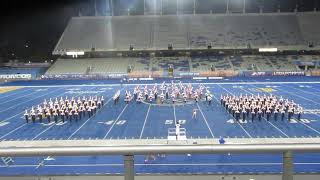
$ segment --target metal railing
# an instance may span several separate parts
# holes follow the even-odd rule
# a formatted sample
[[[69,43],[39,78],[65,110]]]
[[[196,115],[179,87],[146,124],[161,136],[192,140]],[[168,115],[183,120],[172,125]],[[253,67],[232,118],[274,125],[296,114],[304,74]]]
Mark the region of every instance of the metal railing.
[[[164,154],[208,154],[231,153],[283,153],[283,171],[282,180],[293,180],[293,152],[320,152],[320,144],[244,144],[227,144],[221,145],[218,144],[214,145],[138,145],[132,146],[128,145],[110,146],[91,146],[69,147],[16,147],[0,148],[0,157],[29,156],[74,156],[97,155],[124,155],[124,174],[125,180],[134,180],[134,155],[157,154],[159,153]]]

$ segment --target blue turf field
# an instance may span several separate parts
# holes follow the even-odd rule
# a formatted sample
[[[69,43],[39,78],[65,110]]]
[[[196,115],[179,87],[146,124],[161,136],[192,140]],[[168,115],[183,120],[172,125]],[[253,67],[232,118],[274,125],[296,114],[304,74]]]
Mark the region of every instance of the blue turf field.
[[[218,138],[222,136],[226,138],[259,138],[320,137],[320,81],[304,83],[303,78],[301,82],[293,82],[289,79],[290,83],[274,83],[268,82],[257,84],[253,82],[228,84],[222,82],[205,84],[215,96],[214,103],[210,106],[203,102],[196,104],[192,103],[184,106],[162,106],[131,103],[127,106],[121,99],[120,104],[114,105],[112,101],[108,101],[118,89],[123,90],[132,90],[134,85],[122,86],[118,84],[94,86],[57,86],[27,87],[6,93],[0,94],[0,141],[18,140],[22,143],[26,140],[93,139],[140,139],[166,138],[168,129],[174,126],[171,121],[178,120],[185,120],[183,127],[187,129],[187,138]],[[281,172],[282,158],[280,154],[261,154],[249,155],[223,154],[221,155],[194,155],[190,157],[185,155],[176,155],[158,159],[149,164],[144,164],[144,156],[136,156],[136,173],[277,173]],[[294,121],[290,123],[286,121],[269,121],[238,123],[232,123],[232,117],[219,105],[220,94],[263,94],[268,92],[291,99],[303,106],[305,111],[302,122]],[[56,157],[50,160],[43,160],[47,157],[31,158],[14,158],[15,163],[7,168],[4,164],[0,164],[0,175],[9,175],[66,174],[109,174],[123,173],[123,162],[121,156],[108,156],[106,157]],[[77,122],[56,123],[34,123],[26,124],[23,117],[24,109],[37,105],[46,99],[68,95],[68,97],[82,95],[103,95],[108,103],[94,116]],[[320,173],[320,154],[295,154],[295,171],[300,173],[309,172]],[[201,110],[196,120],[191,120],[191,113],[194,108]]]

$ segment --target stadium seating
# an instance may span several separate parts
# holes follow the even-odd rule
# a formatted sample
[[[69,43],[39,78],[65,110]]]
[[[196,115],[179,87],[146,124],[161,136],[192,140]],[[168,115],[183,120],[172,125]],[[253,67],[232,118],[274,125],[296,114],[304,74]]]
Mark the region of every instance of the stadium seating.
[[[210,42],[213,48],[247,48],[249,44],[253,48],[271,46],[281,47],[290,46],[308,47],[308,42],[312,42],[317,46],[320,41],[320,35],[318,35],[320,28],[318,21],[320,15],[316,13],[312,14],[270,14],[259,15],[255,14],[243,15],[185,15],[177,16],[173,15],[157,16],[126,16],[104,17],[75,17],[71,19],[66,29],[56,47],[53,54],[63,54],[67,51],[76,50],[88,51],[97,50],[105,51],[122,50],[128,51],[130,44],[134,46],[134,49],[141,50],[157,49],[159,50],[168,48],[168,44],[172,44],[174,49],[206,48]]]
[[[154,57],[156,58],[151,58],[151,70],[154,71],[167,71],[171,64],[175,71],[181,71],[186,72],[190,71],[189,60],[189,58],[187,57]]]
[[[243,56],[241,57],[245,60],[243,61],[246,62],[251,65],[251,70],[262,71],[273,71],[274,69],[272,64],[269,60],[269,59],[262,56]]]
[[[230,61],[226,60],[228,59],[222,56],[218,56],[216,57],[212,56],[208,58],[211,60],[213,60],[214,58],[215,64],[215,70],[228,70],[232,69],[232,67]]]
[[[168,44],[173,44],[173,48],[176,49],[184,49],[189,46],[188,45],[188,41],[187,36],[188,32],[186,28],[184,23],[185,23],[184,19],[180,19],[180,21],[174,16],[164,16],[159,18],[155,17],[153,19],[153,31],[152,33],[154,34],[153,38],[152,36],[153,48],[158,49],[166,49],[168,48]]]
[[[320,56],[288,56],[283,55],[281,56],[265,56],[259,55],[255,56],[251,55],[235,56],[210,56],[188,57],[152,57],[148,58],[144,57],[118,57],[112,58],[68,59],[58,59],[46,72],[47,75],[52,74],[121,74],[128,73],[129,67],[131,67],[131,77],[142,77],[154,74],[160,75],[164,72],[168,72],[169,66],[173,67],[174,72],[206,72],[213,71],[217,72],[224,71],[293,71],[302,70],[298,67],[303,65],[305,63],[310,63],[314,66],[320,62]],[[317,65],[314,69],[318,69]]]
[[[264,58],[268,58],[273,65],[273,66],[275,70],[284,71],[296,71],[297,69],[293,62],[292,61],[290,57],[291,56],[267,56]]]
[[[191,58],[191,65],[192,69],[191,70],[196,72],[199,71],[208,71],[210,67],[211,63],[208,58],[209,57],[193,57],[195,58]]]
[[[314,46],[320,46],[320,33],[319,35],[320,29],[320,25],[318,22],[319,20],[319,14],[315,13],[312,13],[310,14],[305,13],[302,15],[297,16],[300,30],[305,42],[308,43],[308,42],[312,42]],[[315,23],[316,21],[317,23]]]
[[[87,68],[91,66],[90,62],[88,61],[76,59],[59,59],[47,70],[46,74],[85,74]]]
[[[89,59],[60,59],[55,62],[48,70],[45,74],[96,74],[119,73],[127,73],[128,66],[132,66],[134,71],[149,71],[149,63],[145,59],[139,58],[91,58]]]

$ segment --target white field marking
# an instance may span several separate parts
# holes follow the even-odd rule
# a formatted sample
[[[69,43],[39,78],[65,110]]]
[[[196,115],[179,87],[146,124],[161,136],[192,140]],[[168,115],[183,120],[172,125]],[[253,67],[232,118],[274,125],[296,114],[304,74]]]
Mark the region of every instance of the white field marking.
[[[320,95],[318,95],[318,94],[307,91],[297,88],[288,86],[285,87],[296,89],[297,90],[305,93],[314,95],[319,97]]]
[[[198,108],[200,112],[207,127],[210,132],[210,133],[212,137],[213,139],[214,137],[214,135],[208,123],[206,118],[203,113],[199,105],[198,106],[198,102],[197,104]]]
[[[70,135],[67,139],[68,140],[73,137],[73,135],[77,133],[86,123],[94,117],[95,116],[92,116],[86,120],[81,126]],[[102,108],[97,111],[98,112],[104,108],[105,106],[106,108],[106,106],[112,99],[112,97],[110,98],[109,99]]]
[[[320,132],[317,130],[308,125],[306,125],[306,124],[299,121],[298,122],[300,123],[312,130],[318,134],[320,134]],[[299,95],[293,94],[295,93],[286,92],[285,93],[300,97],[306,100],[308,100],[314,102],[314,101],[303,97]],[[279,92],[283,92],[283,90],[277,89]],[[318,114],[314,114],[319,117],[320,117]],[[251,85],[255,87],[257,86]],[[269,94],[271,94],[270,92]]]
[[[242,82],[238,81],[240,82],[216,82],[212,83],[200,82],[191,83],[189,84],[196,85],[202,84],[209,85],[219,85],[217,84],[224,85],[222,84],[231,85],[239,85],[256,84],[264,84],[262,85],[269,84],[320,84],[320,81],[301,82],[297,81],[291,82],[292,81],[275,82],[267,82],[269,81],[263,82],[256,82],[258,81],[252,82]],[[149,83],[142,83],[128,84],[124,84],[128,86],[146,85],[155,84],[151,82]]]
[[[27,87],[34,87],[41,88],[56,87],[110,87],[121,86],[121,84],[91,84],[85,85],[87,84],[76,85],[76,84],[74,85],[71,84],[67,85],[38,85],[22,86],[14,86],[17,87],[22,87],[20,88]],[[128,84],[124,84],[122,85],[126,85]]]
[[[251,134],[246,130],[245,129],[242,125],[243,124],[241,124],[237,121],[234,122],[238,122],[237,123],[241,128],[248,136],[248,137],[252,138]],[[235,95],[229,91],[221,86],[221,85],[218,84],[218,86],[226,91],[230,94]],[[212,96],[219,102],[218,98],[214,95]],[[235,120],[234,117],[229,114],[229,116],[233,118]]]
[[[234,119],[230,119],[225,122],[232,124],[237,123]],[[242,124],[246,124],[249,122],[247,120],[243,121],[242,119],[241,121],[238,122]]]
[[[38,96],[32,99],[30,99],[27,101],[26,101],[16,104],[15,105],[8,108],[0,111],[0,113],[8,110],[13,108],[17,106],[25,103],[31,101],[40,97],[42,97],[46,95],[51,94],[61,89],[57,89],[52,91],[51,91],[40,96]]]
[[[142,163],[144,164],[137,164],[139,163],[133,165],[138,166],[276,166],[284,164],[282,163],[195,163],[191,164],[185,163],[179,163],[175,164],[171,163],[172,164],[167,163],[159,164],[158,163],[152,164],[148,164]],[[123,166],[123,164],[47,164],[46,167],[102,167],[107,166],[105,167],[112,166]],[[36,167],[39,165],[37,164],[21,164],[19,165],[10,165],[9,168],[27,167]],[[318,162],[310,162],[305,163],[294,163],[294,165],[320,165],[320,163]],[[7,166],[1,164],[0,168],[8,168]]]
[[[42,131],[30,140],[34,140],[39,137],[39,136],[47,131],[56,125],[56,123],[52,121],[51,123],[47,124],[42,123],[43,125],[48,126],[50,127],[48,127]],[[60,95],[56,96],[57,97],[61,96],[61,95],[66,93],[66,91]],[[74,97],[76,98],[82,95],[80,95],[80,94],[77,96]],[[63,122],[61,121],[57,122],[59,123]],[[90,90],[93,89],[95,88],[90,88]]]
[[[16,97],[7,101],[1,102],[3,104],[13,101],[17,99],[22,98],[26,96],[33,95],[31,94],[40,93],[36,91],[32,92],[31,90],[31,93],[25,94],[26,95]]]
[[[0,122],[0,127],[6,126],[7,125],[11,123],[9,122]]]
[[[116,119],[107,132],[103,138],[104,139],[107,137],[113,128],[114,126],[117,122],[121,116],[128,106],[130,104],[126,104],[125,106]]]
[[[68,141],[71,137],[72,139],[72,136],[78,132],[86,123],[94,117],[95,117],[95,114],[89,118],[75,131],[67,138]],[[110,98],[109,99],[104,105],[105,106],[103,106],[99,109],[97,110],[96,114],[100,111],[105,107],[106,107],[106,106],[112,99],[112,97]],[[98,95],[101,94],[100,92]],[[79,96],[81,96],[80,93]],[[90,88],[93,89],[95,88]]]
[[[39,133],[34,137],[30,140],[34,140],[47,131],[53,127],[54,127],[55,124],[53,124],[47,128]]]
[[[24,111],[20,113],[19,113],[4,120],[0,121],[0,123],[4,122],[13,118],[23,113],[24,113]],[[22,125],[18,127],[14,130],[11,130],[13,131],[9,133],[15,132],[14,131],[19,129],[25,125],[26,124],[22,124]],[[64,92],[58,95],[53,97],[54,98],[61,96],[67,92]]]
[[[276,129],[282,134],[288,138],[289,138],[289,136],[276,126],[272,123],[271,122],[266,120],[265,116],[263,119],[271,125]]]
[[[147,119],[148,119],[149,113],[151,106],[152,105],[149,105],[146,116],[144,122],[142,129],[140,134],[139,139],[141,139],[143,134]]]
[[[24,123],[24,124],[12,130],[4,135],[0,137],[0,139],[2,139],[12,133],[23,127],[27,125],[27,123]]]
[[[5,137],[10,134],[16,131],[17,130],[18,130],[26,125],[26,123],[25,123],[21,125],[13,130],[12,130],[8,133],[4,135],[1,137],[0,138],[1,140],[4,136]],[[1,123],[10,119],[11,119],[16,116],[23,113],[24,112],[22,112],[17,114],[13,116],[11,116],[11,117],[6,119],[2,121],[0,121],[0,123]],[[61,96],[61,95],[65,94],[65,92],[60,94],[59,95],[54,97],[54,98],[57,97]]]
[[[177,124],[177,120],[176,115],[175,105],[173,105],[173,109],[174,117],[175,124]]]
[[[12,116],[1,121],[0,122],[1,123],[11,119],[19,115],[24,113],[24,111],[21,112]],[[66,93],[64,92],[58,95],[53,97],[54,98],[61,96]],[[41,97],[43,96],[39,96],[38,98]],[[32,107],[28,108],[28,109],[32,109],[30,108]],[[25,116],[21,117],[24,118],[24,117]]]
[[[320,135],[320,132],[317,130],[308,125],[307,124],[300,121],[296,121],[302,124],[315,132]]]
[[[1,137],[0,138],[1,140],[4,136],[5,137],[10,134],[16,131],[17,130],[18,130],[26,125],[26,123],[25,123],[20,126],[11,131],[5,135]],[[50,128],[56,123],[52,122],[51,123],[49,127],[43,131],[47,131],[48,128],[51,129]],[[62,93],[52,98],[58,97],[64,94],[65,94],[66,91]],[[39,133],[41,134],[44,132]],[[21,114],[20,112],[19,114]]]
[[[309,99],[294,93],[282,90],[281,91],[278,87],[277,89],[279,92],[283,92],[287,94],[290,94],[294,96],[299,97],[306,100],[314,103],[320,105],[320,103],[317,102],[311,99]]]
[[[29,89],[25,88],[27,89],[22,90],[24,89],[20,89],[23,91],[19,91],[19,89],[13,90],[18,92],[16,92],[11,94],[5,95],[7,96],[0,97],[0,99],[1,99],[14,95],[19,94],[26,91],[32,90],[33,89]],[[10,92],[10,91],[9,90],[9,92]]]
[[[268,122],[264,116],[263,119],[276,129],[282,134],[288,138],[290,137],[279,128],[269,121]],[[253,93],[249,91],[242,88],[241,89],[242,91],[247,92],[252,95],[253,95]],[[253,85],[251,85],[256,88],[258,87]],[[271,94],[270,92],[269,94]]]
[[[212,83],[207,83],[203,82],[199,83],[189,83],[192,84],[196,84],[194,85],[203,84],[209,84],[207,85],[216,84],[232,84],[230,85],[239,84],[320,84],[320,81],[301,82],[297,81],[292,82],[292,81],[274,82],[267,82],[269,81],[263,82],[259,82],[255,81],[257,82],[230,82]],[[32,86],[34,85],[28,86],[15,86],[18,87],[87,87],[91,86],[100,87],[109,87],[122,86],[119,84],[99,84],[89,85],[85,85],[81,84],[83,85],[41,85],[43,86],[39,85]],[[133,86],[142,85],[146,85],[155,84],[151,82],[149,83],[139,83],[125,84],[122,85],[126,86]]]

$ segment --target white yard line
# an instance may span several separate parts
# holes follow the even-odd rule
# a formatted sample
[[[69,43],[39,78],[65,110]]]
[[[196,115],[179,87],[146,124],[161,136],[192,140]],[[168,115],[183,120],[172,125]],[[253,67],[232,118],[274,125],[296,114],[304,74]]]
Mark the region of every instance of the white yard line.
[[[143,134],[146,123],[149,115],[150,107],[151,109],[151,103],[148,108],[146,116],[144,122],[142,129],[140,134],[139,139],[141,139]]]
[[[279,128],[275,125],[269,121],[268,122],[266,118],[262,118],[267,122],[282,134],[288,138],[290,137]],[[249,91],[242,88],[240,88],[242,91],[247,92],[252,95],[253,95],[253,93]],[[256,88],[258,87],[253,85],[251,85]]]
[[[212,137],[213,139],[215,137],[208,123],[206,118],[203,113],[199,105],[198,106],[198,102],[197,105],[201,114],[206,125],[208,129],[209,130]]]
[[[86,123],[94,117],[95,116],[92,116],[86,120],[81,126],[70,135],[67,139],[68,140],[72,138]],[[112,100],[112,96],[105,104],[103,107],[100,107],[102,108],[97,111],[98,112],[104,108],[105,106],[106,108],[106,105]]]
[[[1,139],[14,132],[18,130],[28,124],[26,123],[25,123],[21,125],[8,133],[0,137],[0,139]],[[54,124],[50,126],[44,130],[44,132],[40,132],[40,135],[44,133],[46,131],[51,128]],[[59,95],[52,97],[55,98],[63,95],[67,92],[66,91],[62,93],[60,93]],[[81,96],[79,95],[75,97]],[[16,115],[22,114],[20,113]],[[38,133],[37,138],[39,135]],[[31,139],[33,140],[36,138]],[[6,120],[8,120],[7,118]]]
[[[16,104],[15,105],[8,108],[0,111],[0,113],[4,112],[17,106],[31,101],[36,99],[40,97],[42,97],[46,95],[51,94],[61,89],[55,89],[57,90],[49,91],[49,92],[44,94],[40,96],[38,96],[36,97],[23,102]]]
[[[104,139],[108,136],[111,131],[120,118],[124,111],[125,111],[129,104],[126,104],[125,106],[116,119],[113,123],[112,125],[107,132],[103,138]]]
[[[54,127],[55,123],[53,123],[53,124],[44,130],[39,133],[34,137],[30,140],[34,140],[47,131],[53,127]]]
[[[286,86],[286,87],[295,89],[304,93],[313,95],[319,98],[320,96],[319,94],[307,91],[299,89],[294,87]]]
[[[267,81],[263,82],[222,82],[208,83],[204,82],[194,83],[189,83],[192,84],[209,84],[207,85],[214,84],[232,84],[230,85],[237,84],[320,84],[320,81],[309,81],[311,82],[297,81],[292,82],[290,81],[274,82],[270,82]],[[84,86],[109,87],[120,86],[120,84],[101,84],[87,85],[84,84],[80,85],[38,85],[32,86],[34,85],[28,86],[15,86],[18,87],[86,87]],[[152,84],[151,82],[149,83],[142,83],[126,84],[122,84],[128,86],[144,85],[148,84],[146,85]]]
[[[272,163],[191,163],[160,163],[151,164],[139,163],[133,165],[137,166],[278,166],[284,164],[281,162],[276,162]],[[47,164],[43,166],[50,167],[99,167],[118,166],[123,166],[123,164],[112,163],[108,164]],[[9,168],[13,168],[18,167],[16,168],[27,167],[35,167],[39,165],[37,164],[21,164],[17,165],[10,165]],[[294,163],[294,165],[320,165],[320,163],[318,162],[306,162],[302,163]],[[1,164],[0,168],[8,168],[8,166],[2,165]]]
[[[292,94],[291,95],[299,97],[309,101],[314,102],[314,101],[299,95],[297,95],[293,93],[287,92],[287,91],[285,92],[284,91],[278,88],[274,88],[276,89],[280,92],[283,92],[288,94]],[[297,119],[297,123],[298,121],[299,123],[304,125],[305,126],[318,134],[320,134],[320,132],[317,130],[308,125],[306,125],[306,124],[299,121]],[[314,115],[320,117],[318,114],[316,114]],[[258,86],[251,85],[251,86],[256,87]],[[270,92],[269,94],[271,94]]]
[[[55,123],[54,123],[42,131],[31,140],[34,140],[40,136],[42,134],[50,129],[55,126]],[[76,98],[82,96],[80,95],[82,94],[78,94],[78,95],[74,97]],[[91,90],[95,88],[93,88],[88,89]],[[99,94],[101,94],[100,92]]]
[[[266,118],[262,118],[276,129],[282,134],[288,138],[289,138],[289,136],[276,126],[272,123],[266,120]]]
[[[252,138],[251,134],[241,125],[242,124],[235,120],[235,118],[231,115],[229,114],[229,116],[233,118],[241,128],[247,135],[248,136],[251,138]],[[234,94],[229,91],[221,86],[221,85],[218,84],[218,86],[226,91],[231,94],[234,95]],[[219,102],[218,98],[214,96],[214,97],[217,101],[218,102]]]
[[[306,98],[302,96],[288,91],[282,90],[278,88],[274,88],[280,91],[281,92],[283,92],[294,96],[299,97],[303,99],[314,103],[320,105],[320,103],[315,101],[311,99]]]
[[[15,117],[24,113],[24,111],[21,112],[12,116],[1,121],[0,122],[1,123],[9,120]],[[57,96],[53,96],[55,97],[53,98],[58,97],[66,93],[67,92],[64,92],[60,94]],[[31,109],[31,107],[27,108],[30,109]],[[41,97],[43,96],[40,96],[37,98]]]
[[[74,136],[74,134],[76,134],[86,123],[94,117],[95,116],[93,116],[89,118],[75,131],[67,138],[68,140]],[[97,112],[101,110],[105,107],[106,107],[106,105],[112,100],[112,96],[105,104],[102,108],[97,111]],[[122,90],[126,87],[122,87],[124,88],[120,89],[120,94],[122,91]]]
[[[22,96],[19,96],[9,100],[1,102],[1,104],[4,104],[15,100],[21,98],[34,94],[39,92],[36,91],[32,92],[31,90],[31,93],[26,94]]]
[[[27,123],[24,123],[24,124],[12,130],[4,135],[0,137],[0,139],[2,139],[7,136],[14,132],[27,125]]]
[[[297,120],[297,123],[298,121],[301,125],[302,124],[308,128],[312,130],[318,134],[320,135],[320,132],[319,131],[304,123]]]
[[[177,124],[177,120],[176,115],[175,105],[173,103],[173,108],[174,118],[175,124]]]
[[[22,91],[18,91],[20,89],[13,90],[16,91],[17,91],[19,92],[17,92],[10,94],[9,94],[5,96],[0,97],[0,99],[6,98],[11,96],[19,94],[30,90],[32,89],[27,89],[27,88],[23,90]]]

